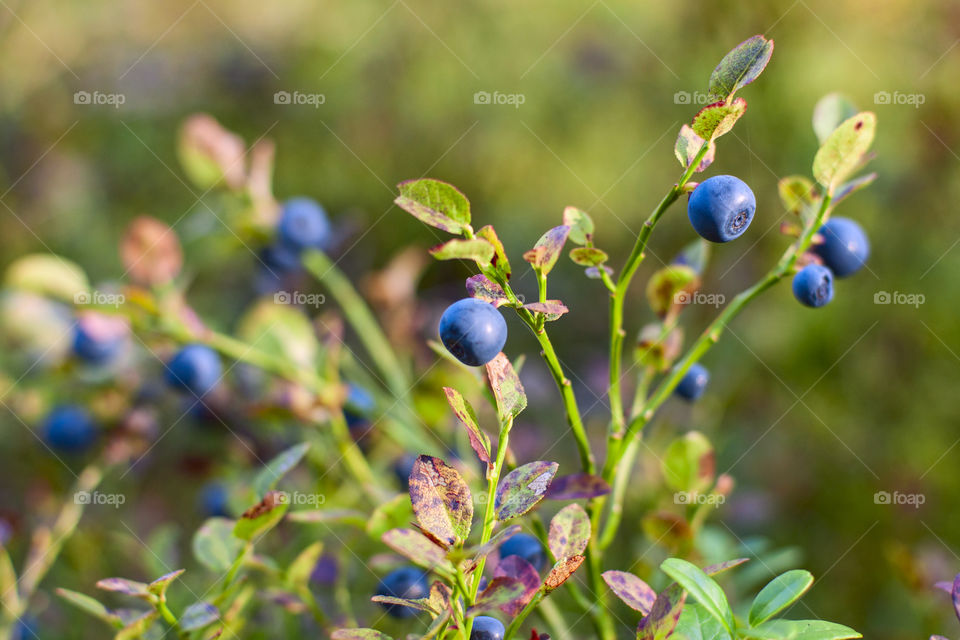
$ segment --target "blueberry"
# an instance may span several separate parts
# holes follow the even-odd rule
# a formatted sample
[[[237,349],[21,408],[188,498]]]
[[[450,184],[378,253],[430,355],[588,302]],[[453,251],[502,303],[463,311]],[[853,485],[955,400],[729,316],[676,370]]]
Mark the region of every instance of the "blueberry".
[[[545,552],[541,543],[537,538],[531,535],[523,533],[519,533],[511,537],[501,545],[499,550],[501,559],[514,555],[518,556],[530,563],[539,572],[545,565],[547,560]]]
[[[375,410],[375,402],[371,394],[363,388],[351,383],[348,387],[348,393],[344,409],[344,415],[348,426],[352,429],[360,426],[369,421],[369,415]]]
[[[220,359],[216,352],[204,345],[192,344],[184,347],[167,363],[166,380],[170,386],[189,391],[198,396],[203,396],[212,390],[220,380],[222,369]]]
[[[117,356],[122,351],[127,335],[127,325],[122,319],[97,313],[85,313],[78,318],[74,333],[73,346],[73,353],[80,359],[90,364],[99,365],[106,364]]]
[[[470,366],[481,366],[492,360],[503,348],[507,335],[507,325],[502,315],[492,304],[473,298],[465,298],[449,306],[442,315],[439,326],[439,332],[441,340],[450,353],[463,363]]]
[[[793,292],[797,300],[806,306],[815,308],[824,306],[833,299],[833,273],[826,267],[816,264],[809,264],[795,275],[792,284]]]
[[[478,616],[474,619],[470,639],[471,640],[502,640],[505,633],[505,628],[503,624],[495,618],[488,616]]]
[[[687,371],[675,389],[675,393],[679,396],[689,401],[693,401],[699,398],[704,392],[709,380],[709,372],[705,367],[698,363],[694,363]]]
[[[851,275],[862,268],[869,255],[870,249],[867,237],[861,226],[853,220],[841,217],[831,219],[822,226],[818,233],[824,239],[822,243],[813,246],[812,251],[821,258],[824,264],[829,267],[837,278],[843,278]]]
[[[393,466],[393,471],[401,487],[406,491],[409,489],[409,477],[413,470],[414,465],[416,461],[416,456],[405,454],[396,461]]]
[[[73,405],[63,405],[53,409],[47,417],[43,426],[44,438],[48,445],[56,450],[68,453],[79,453],[91,446],[96,439],[98,428],[92,417],[81,407]]]
[[[277,230],[280,241],[289,248],[299,251],[306,249],[322,249],[328,246],[331,236],[330,224],[325,211],[319,204],[310,198],[302,197],[288,199],[284,204]]]
[[[199,498],[199,503],[200,509],[205,517],[218,517],[231,518],[228,503],[228,492],[225,486],[219,483],[211,482],[204,486],[201,490]]]
[[[319,585],[326,586],[330,586],[335,584],[339,575],[339,562],[336,555],[327,553],[323,555],[319,558],[312,571],[310,577],[310,582]]]
[[[709,178],[698,185],[690,196],[688,204],[688,216],[693,227],[700,236],[712,242],[721,243],[733,240],[746,231],[754,216],[756,205],[755,196],[747,184],[735,176],[722,175]]]
[[[11,636],[11,640],[35,640],[38,636],[38,624],[36,619],[29,615],[25,615],[17,620]]]
[[[428,597],[430,586],[425,572],[413,566],[408,566],[393,571],[383,578],[376,591],[376,595],[391,596],[410,600]],[[409,618],[417,615],[417,610],[403,605],[381,603],[383,607],[390,616],[397,618]]]

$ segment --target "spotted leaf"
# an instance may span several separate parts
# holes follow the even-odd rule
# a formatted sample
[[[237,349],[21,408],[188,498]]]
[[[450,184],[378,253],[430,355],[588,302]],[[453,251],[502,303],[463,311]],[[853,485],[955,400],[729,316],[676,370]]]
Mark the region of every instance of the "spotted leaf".
[[[442,542],[449,545],[464,541],[469,535],[473,514],[473,505],[471,493],[466,483],[456,470],[437,458],[421,454],[415,463],[409,481],[409,491],[414,512],[421,527]]]

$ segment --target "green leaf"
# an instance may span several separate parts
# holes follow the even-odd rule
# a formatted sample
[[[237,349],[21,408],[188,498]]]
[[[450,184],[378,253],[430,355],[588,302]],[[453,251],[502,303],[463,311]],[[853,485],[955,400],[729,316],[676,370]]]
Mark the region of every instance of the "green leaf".
[[[253,489],[258,498],[262,499],[267,492],[275,488],[280,479],[296,466],[303,458],[310,447],[310,443],[301,443],[285,450],[266,464],[253,481]]]
[[[394,201],[398,206],[428,225],[456,234],[460,233],[466,225],[469,225],[471,218],[469,202],[462,192],[449,183],[433,179],[421,179],[403,182],[398,185],[400,196]]]
[[[681,165],[686,169],[695,158],[704,144],[708,144],[708,149],[695,170],[695,172],[702,172],[711,165],[715,158],[716,146],[712,140],[708,143],[701,137],[688,125],[684,124],[681,129],[675,144],[675,154]]]
[[[295,590],[307,587],[311,575],[323,551],[323,545],[322,541],[317,541],[309,545],[302,551],[297,556],[291,563],[286,571],[286,582],[289,587]]]
[[[15,260],[7,267],[4,278],[5,287],[37,293],[71,303],[85,304],[89,302],[90,284],[83,269],[74,263],[54,254],[38,253],[23,256]]]
[[[553,228],[544,233],[531,250],[524,253],[523,258],[533,266],[536,270],[545,275],[551,271],[557,261],[571,230],[570,226],[562,225]]]
[[[592,242],[592,237],[595,227],[594,222],[588,214],[580,209],[572,206],[569,206],[564,209],[563,216],[563,225],[570,227],[569,240],[579,245],[584,245]]]
[[[111,612],[101,603],[97,600],[87,595],[66,589],[58,588],[55,593],[65,601],[77,608],[117,628],[119,628],[123,626],[119,617]]]
[[[488,468],[491,466],[490,441],[489,437],[479,426],[475,411],[468,401],[456,390],[449,387],[443,387],[448,402],[459,420],[467,430],[471,446],[481,461],[486,464]]]
[[[521,466],[515,469],[502,478],[496,492],[495,499],[495,509],[498,520],[505,521],[522,515],[526,513],[542,500],[558,468],[558,463],[546,461],[536,461]]]
[[[693,269],[696,274],[700,277],[705,271],[709,261],[711,250],[711,243],[703,238],[699,238],[684,246],[682,250],[673,258],[672,263],[676,265],[686,265]]]
[[[831,196],[838,185],[848,179],[851,173],[860,166],[863,158],[871,146],[875,134],[876,124],[876,116],[871,112],[862,112],[845,121],[826,139],[816,154],[813,165],[813,174],[817,181],[826,188]]]
[[[155,611],[148,611],[134,619],[125,626],[114,636],[114,640],[132,640],[136,638],[141,638],[146,631],[150,628],[159,616],[159,613]]]
[[[826,621],[814,620],[785,620],[781,619],[769,621],[755,628],[748,630],[745,634],[746,638],[756,640],[847,640],[861,638],[863,635],[846,626]]]
[[[849,98],[839,93],[831,93],[822,97],[816,104],[814,108],[812,122],[814,131],[820,144],[823,144],[833,131],[843,122],[857,114],[859,110]]]
[[[481,238],[471,239],[454,239],[433,247],[429,250],[430,254],[439,260],[451,260],[455,259],[474,260],[481,266],[489,266],[495,254],[495,247],[488,241]]]
[[[276,357],[284,357],[305,368],[314,369],[319,347],[315,332],[308,317],[298,309],[286,304],[276,304],[273,299],[259,301],[246,311],[240,319],[236,328],[237,337],[249,345],[251,350],[272,355]]]
[[[730,131],[736,123],[744,114],[747,108],[747,102],[741,98],[735,98],[731,103],[720,102],[714,103],[702,108],[695,116],[691,127],[694,134],[712,143],[717,138]]]
[[[701,432],[691,431],[673,441],[668,447],[662,459],[662,469],[667,485],[675,491],[694,493],[701,493],[713,484],[715,469],[715,458],[713,446]]]
[[[393,529],[383,534],[382,539],[387,546],[417,564],[431,570],[441,566],[452,568],[446,556],[446,550],[440,547],[421,533],[412,529]]]
[[[495,229],[490,224],[483,227],[476,233],[477,237],[481,238],[489,242],[495,248],[495,253],[491,264],[505,279],[509,280],[511,273],[511,267],[503,245],[496,233]]]
[[[193,552],[198,561],[213,572],[224,573],[229,569],[243,547],[243,543],[233,535],[234,521],[224,518],[211,518],[206,521],[195,534],[192,541]]]
[[[412,509],[409,494],[399,494],[393,498],[377,506],[369,517],[365,531],[374,539],[380,540],[383,534],[390,529],[400,527],[410,522],[414,515]]]
[[[340,629],[333,632],[331,636],[331,640],[392,640],[391,637],[376,630],[365,628],[356,628],[354,629]]]
[[[591,267],[596,267],[608,261],[609,257],[607,253],[599,249],[592,247],[579,247],[572,250],[569,255],[572,261],[580,266]]]
[[[499,419],[501,424],[510,418],[515,418],[527,407],[527,396],[517,373],[507,357],[501,352],[491,361],[485,365],[488,380],[496,401]]]
[[[685,606],[678,621],[677,625],[671,638],[675,640],[731,640],[731,636],[719,621],[714,618],[700,605],[696,603],[690,603]]]
[[[205,601],[200,601],[189,606],[183,613],[180,619],[180,627],[186,631],[192,631],[201,629],[218,620],[220,616],[217,607],[210,603]]]
[[[700,569],[687,561],[677,558],[669,558],[661,564],[661,570],[673,579],[682,587],[731,633],[735,627],[733,615],[726,597],[720,586]]]
[[[799,599],[812,586],[814,578],[810,572],[803,570],[792,570],[778,576],[769,582],[756,596],[750,608],[748,619],[751,626],[758,626],[772,617]]]
[[[281,491],[269,491],[260,502],[244,512],[235,525],[233,532],[236,537],[245,541],[253,541],[257,538],[261,537],[278,524],[283,518],[289,507],[289,497]]]
[[[468,485],[455,469],[436,457],[420,455],[415,463],[409,481],[409,491],[413,510],[421,527],[442,542],[450,546],[465,541],[469,535],[473,516],[473,501]]]
[[[590,520],[583,507],[574,503],[563,508],[552,518],[549,527],[548,542],[550,550],[557,561],[584,553],[591,535],[591,527]]]
[[[96,587],[103,590],[120,593],[152,602],[154,599],[154,595],[149,589],[146,583],[131,580],[123,578],[114,577],[100,580],[96,583]]]
[[[672,264],[660,269],[653,274],[647,284],[646,295],[652,310],[661,317],[665,316],[676,307],[685,304],[689,294],[696,290],[700,284],[700,280],[693,268],[685,265]]]
[[[184,569],[180,569],[166,574],[155,580],[148,585],[148,591],[159,598],[163,598],[170,584],[186,571]]]
[[[805,209],[813,207],[817,196],[815,184],[809,179],[800,175],[792,175],[778,180],[778,191],[782,204],[787,211],[800,216]]]
[[[775,43],[761,35],[755,35],[741,43],[727,54],[713,71],[709,80],[708,89],[709,94],[718,100],[728,99],[741,88],[753,82],[763,71],[771,58]]]

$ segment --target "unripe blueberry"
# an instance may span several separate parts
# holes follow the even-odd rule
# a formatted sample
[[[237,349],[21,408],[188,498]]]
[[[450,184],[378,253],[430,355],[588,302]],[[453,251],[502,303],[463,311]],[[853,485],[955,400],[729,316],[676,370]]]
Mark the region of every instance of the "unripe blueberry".
[[[288,199],[284,204],[277,230],[278,236],[282,244],[298,251],[306,249],[322,249],[328,246],[331,235],[330,224],[325,211],[319,204],[310,198],[302,197]]]
[[[488,616],[478,616],[474,619],[470,639],[471,640],[502,640],[505,633],[505,627],[498,619]]]
[[[738,178],[727,175],[720,175],[709,178],[698,185],[691,194],[688,204],[688,217],[696,232],[702,237],[712,242],[721,243],[731,241],[744,233],[752,221],[756,207],[755,197],[748,185]]]
[[[98,428],[92,417],[81,407],[73,405],[63,405],[53,409],[44,421],[43,432],[46,443],[53,449],[68,453],[78,453],[87,449],[96,439]]]
[[[851,275],[862,268],[870,252],[869,241],[862,227],[857,222],[848,218],[839,217],[828,220],[817,233],[822,237],[822,243],[813,246],[812,251],[821,258],[823,262],[833,273],[838,278],[843,278]]]
[[[117,356],[121,351],[125,343],[128,332],[127,324],[120,318],[97,313],[84,313],[78,317],[73,339],[73,353],[80,359],[90,364],[99,365],[105,364]]]
[[[175,388],[187,390],[198,396],[203,396],[212,390],[221,378],[222,368],[218,354],[206,345],[192,344],[184,347],[167,363],[166,378],[169,385]]]
[[[705,367],[698,363],[694,363],[687,371],[675,389],[675,393],[682,398],[689,401],[693,401],[699,398],[704,392],[709,380],[709,372]]]
[[[442,315],[439,326],[440,338],[447,350],[463,363],[469,366],[481,366],[492,360],[503,348],[507,335],[507,325],[502,315],[492,304],[473,298],[465,298],[449,306]]]
[[[833,299],[833,274],[829,268],[816,264],[809,264],[794,276],[792,287],[796,299],[804,305],[815,308],[824,306]]]
[[[501,559],[514,555],[518,556],[528,562],[539,572],[545,565],[547,560],[545,551],[540,541],[536,537],[524,533],[520,533],[513,536],[507,540],[500,546],[499,551]]]
[[[228,491],[221,483],[211,482],[204,486],[201,490],[199,500],[200,509],[205,517],[218,517],[231,518],[228,503]]]
[[[430,586],[425,572],[413,566],[398,568],[385,576],[378,587],[376,595],[397,597],[410,600],[428,597]],[[417,615],[417,610],[407,606],[385,603],[380,604],[391,617],[403,619]]]

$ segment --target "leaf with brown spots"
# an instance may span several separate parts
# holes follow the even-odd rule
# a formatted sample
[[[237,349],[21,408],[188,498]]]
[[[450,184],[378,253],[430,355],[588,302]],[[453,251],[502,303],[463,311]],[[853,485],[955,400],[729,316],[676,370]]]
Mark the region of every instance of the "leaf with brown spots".
[[[409,491],[414,512],[421,527],[449,546],[466,540],[470,532],[473,514],[473,502],[469,487],[457,471],[438,458],[421,454],[415,463],[409,481]]]
[[[514,418],[520,414],[527,405],[527,399],[525,391],[513,366],[505,355],[501,352],[491,361],[485,365],[488,381],[495,397],[500,421],[503,422],[509,418]]]
[[[452,568],[446,556],[446,550],[440,547],[419,532],[411,529],[393,529],[383,533],[382,540],[387,546],[414,562],[426,568],[431,569],[441,566]]]
[[[289,497],[283,491],[268,491],[261,501],[243,513],[234,528],[234,536],[240,539],[249,541],[264,534],[278,524],[285,514],[289,506]]]
[[[548,300],[544,302],[529,303],[522,306],[527,310],[544,314],[546,321],[554,321],[569,311],[568,307],[560,300]]]
[[[589,499],[609,494],[612,490],[608,483],[598,476],[585,473],[577,473],[556,478],[551,484],[545,498],[553,500]]]
[[[540,575],[532,565],[521,557],[516,555],[511,555],[501,560],[494,571],[494,577],[506,577],[515,579],[523,585],[525,589],[521,596],[501,606],[501,611],[510,616],[516,616],[530,601],[540,588],[541,582]]]
[[[489,611],[504,606],[516,599],[522,597],[526,590],[525,585],[515,578],[502,576],[493,578],[489,585],[478,597],[474,605],[468,609],[467,614],[472,616],[485,611]]]
[[[473,408],[460,392],[449,387],[443,387],[448,402],[459,420],[467,430],[471,446],[482,462],[486,464],[489,470],[491,466],[490,441],[488,436],[479,426],[476,414]]]
[[[505,279],[509,280],[511,275],[511,268],[503,245],[492,226],[486,225],[476,232],[477,237],[487,240],[494,248],[495,252],[491,264]]]
[[[584,562],[585,557],[581,555],[566,558],[556,563],[547,577],[544,582],[544,588],[546,593],[553,591],[565,582],[580,566]]]
[[[524,465],[513,470],[501,480],[495,495],[495,509],[498,520],[503,521],[523,515],[535,506],[544,496],[558,468],[558,463],[546,461],[536,461]]]
[[[586,548],[591,535],[591,527],[590,520],[584,509],[578,504],[570,504],[559,511],[550,521],[548,540],[550,549],[556,560],[583,554]]]
[[[637,632],[637,640],[666,640],[673,632],[677,625],[687,597],[687,592],[677,585],[673,584],[658,595],[649,614],[640,621]]]
[[[556,263],[570,232],[570,226],[562,225],[548,230],[537,242],[534,247],[523,255],[524,260],[528,262],[538,271],[545,275],[549,273]]]
[[[657,593],[639,577],[627,572],[611,570],[602,574],[603,579],[615,594],[627,605],[645,615],[650,613],[657,597]]]
[[[500,285],[490,280],[483,274],[478,274],[470,277],[466,281],[466,288],[469,296],[492,304],[498,308],[508,303],[509,301],[504,291]]]

